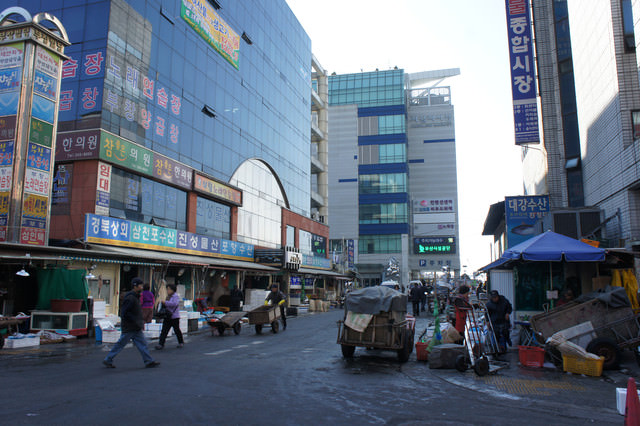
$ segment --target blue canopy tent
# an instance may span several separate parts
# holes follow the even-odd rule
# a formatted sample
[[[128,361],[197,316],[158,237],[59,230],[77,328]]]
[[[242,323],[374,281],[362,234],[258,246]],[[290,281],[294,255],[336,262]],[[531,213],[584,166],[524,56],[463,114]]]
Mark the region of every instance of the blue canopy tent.
[[[575,239],[550,231],[549,231],[531,238],[505,251],[499,259],[491,264],[484,267],[483,270],[489,270],[511,261],[518,261],[549,262],[549,290],[553,290],[553,283],[552,262],[601,262],[605,260],[605,250],[591,246]]]

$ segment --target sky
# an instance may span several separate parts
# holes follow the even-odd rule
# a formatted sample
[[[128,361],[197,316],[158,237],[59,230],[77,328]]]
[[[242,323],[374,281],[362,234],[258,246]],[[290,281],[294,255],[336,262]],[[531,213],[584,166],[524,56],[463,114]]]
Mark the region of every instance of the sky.
[[[523,194],[521,152],[514,142],[513,119],[505,6],[504,0],[396,0],[392,2],[377,0],[285,0],[311,39],[313,53],[328,73],[348,73],[389,69],[397,66],[408,73],[449,68],[460,68],[460,75],[446,80],[441,84],[451,86],[455,116],[460,236],[460,254],[464,272],[470,273],[491,262],[491,237],[482,237],[482,230],[489,206],[509,196]]]

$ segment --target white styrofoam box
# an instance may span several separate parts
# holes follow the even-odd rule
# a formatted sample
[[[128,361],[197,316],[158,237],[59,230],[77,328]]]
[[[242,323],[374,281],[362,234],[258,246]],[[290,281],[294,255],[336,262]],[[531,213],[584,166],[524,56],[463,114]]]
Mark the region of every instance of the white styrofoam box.
[[[102,342],[105,343],[116,343],[119,339],[121,335],[121,331],[117,329],[115,330],[107,330],[103,329],[102,332]]]
[[[146,325],[145,323],[145,331],[155,331],[160,332],[162,327],[162,324],[147,323]]]
[[[179,313],[180,313],[180,317],[181,319],[184,318],[188,318],[188,316],[189,312],[185,310],[180,310]]]
[[[145,338],[148,339],[155,339],[159,338],[160,334],[160,331],[144,331]]]
[[[188,312],[188,314],[187,318],[190,319],[199,319],[200,317],[200,313],[198,312]]]
[[[5,340],[4,348],[8,349],[13,349],[31,347],[40,346],[40,336],[36,335],[34,336],[27,336],[19,338],[14,338],[10,337]]]
[[[94,300],[93,309],[93,314],[94,318],[105,318],[106,316],[106,302],[104,301],[98,300]]]
[[[616,388],[616,399],[617,409],[620,415],[625,415],[626,401],[627,389],[625,388]],[[640,399],[640,390],[638,390],[638,395]]]

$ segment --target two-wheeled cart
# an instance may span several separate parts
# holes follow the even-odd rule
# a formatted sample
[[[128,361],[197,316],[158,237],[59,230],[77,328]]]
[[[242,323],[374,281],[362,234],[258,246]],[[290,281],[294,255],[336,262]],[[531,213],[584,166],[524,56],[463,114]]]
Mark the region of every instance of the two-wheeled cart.
[[[218,332],[219,336],[224,336],[226,330],[233,330],[234,334],[236,335],[240,334],[242,325],[240,320],[247,314],[244,312],[230,312],[219,318],[210,318],[206,321],[211,328],[212,336],[215,330],[219,331]]]
[[[279,305],[264,305],[253,310],[248,313],[249,324],[255,326],[256,334],[261,334],[264,326],[270,326],[273,334],[278,333],[279,329],[279,321],[281,314]]]
[[[400,362],[406,362],[413,350],[415,330],[415,318],[406,314],[407,296],[399,291],[380,286],[375,286],[358,290],[348,294],[346,299],[344,320],[338,321],[338,335],[337,342],[341,347],[343,358],[353,358],[355,351],[357,347],[395,351]],[[355,314],[364,314],[370,316],[369,323],[357,327],[348,320]]]
[[[466,308],[461,308],[467,311],[466,321],[464,335],[464,342],[467,352],[467,356],[460,355],[456,360],[456,370],[463,372],[472,367],[478,376],[483,376],[497,371],[508,366],[508,362],[498,361],[497,357],[501,352],[500,346],[495,334],[493,326],[490,320],[486,306],[483,301],[478,300],[472,303],[468,303]]]

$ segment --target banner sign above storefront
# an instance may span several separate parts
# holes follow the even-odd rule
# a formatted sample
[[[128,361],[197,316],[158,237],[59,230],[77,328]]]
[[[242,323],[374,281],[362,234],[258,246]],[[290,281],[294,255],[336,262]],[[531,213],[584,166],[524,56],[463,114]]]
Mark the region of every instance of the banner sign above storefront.
[[[505,217],[507,236],[507,249],[525,241],[539,233],[536,223],[547,215],[550,208],[549,195],[543,195],[541,196],[527,196],[505,197]]]
[[[231,187],[227,185],[201,175],[197,173],[195,173],[194,189],[207,195],[212,196],[221,200],[227,202],[240,206],[242,205],[242,191]]]
[[[234,259],[254,262],[254,245],[217,238],[136,222],[91,214],[86,214],[85,221],[85,241],[89,243],[95,243],[169,252],[175,252],[203,256]]]
[[[515,132],[515,144],[526,144],[539,143],[536,78],[530,15],[529,0],[506,0],[506,9],[508,32],[510,63]]]
[[[329,259],[317,256],[302,254],[302,267],[320,269],[331,269],[331,260]]]

